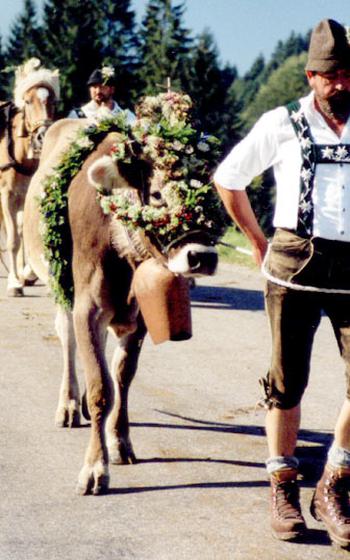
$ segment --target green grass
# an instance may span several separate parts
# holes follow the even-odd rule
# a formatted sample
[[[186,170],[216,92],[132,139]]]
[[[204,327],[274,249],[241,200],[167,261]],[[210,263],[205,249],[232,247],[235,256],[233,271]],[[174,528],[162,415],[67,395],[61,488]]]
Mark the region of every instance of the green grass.
[[[219,244],[217,247],[218,248],[219,258],[221,262],[236,264],[242,265],[250,267],[254,267],[255,265],[251,256],[240,252],[232,248],[224,246]],[[240,247],[248,250],[252,250],[249,242],[244,235],[232,227],[229,227],[222,239],[222,241],[231,245]]]

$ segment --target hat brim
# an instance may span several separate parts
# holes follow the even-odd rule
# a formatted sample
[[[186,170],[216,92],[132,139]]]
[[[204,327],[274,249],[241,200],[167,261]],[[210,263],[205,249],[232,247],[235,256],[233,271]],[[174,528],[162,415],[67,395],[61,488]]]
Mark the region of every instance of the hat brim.
[[[341,69],[350,69],[350,61],[328,60],[322,59],[318,60],[313,57],[312,61],[308,61],[305,67],[306,71],[321,72],[326,73],[335,71]]]

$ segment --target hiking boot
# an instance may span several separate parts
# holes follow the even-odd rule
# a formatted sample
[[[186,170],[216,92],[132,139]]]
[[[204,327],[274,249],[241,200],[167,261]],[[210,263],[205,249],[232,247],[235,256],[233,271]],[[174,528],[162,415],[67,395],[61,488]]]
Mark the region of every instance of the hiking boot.
[[[306,529],[305,521],[302,515],[299,500],[299,487],[297,481],[297,470],[292,468],[283,468],[271,474],[271,527],[274,536],[281,540],[292,540],[302,536]]]
[[[325,467],[323,474],[317,485],[313,496],[310,510],[312,515],[315,519],[324,523],[331,540],[338,545],[342,547],[349,547],[350,543],[350,505],[349,501],[350,477],[350,468],[346,467],[333,467],[327,464]]]

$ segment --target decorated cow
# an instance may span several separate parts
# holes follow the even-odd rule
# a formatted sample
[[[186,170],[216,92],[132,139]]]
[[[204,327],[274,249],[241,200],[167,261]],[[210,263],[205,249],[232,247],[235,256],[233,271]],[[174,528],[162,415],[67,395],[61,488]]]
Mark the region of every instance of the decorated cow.
[[[214,273],[217,265],[216,242],[223,232],[225,222],[220,204],[210,183],[210,173],[217,156],[217,139],[199,133],[191,124],[191,101],[188,96],[170,92],[144,99],[138,107],[136,123],[129,125],[124,114],[91,125],[87,121],[64,119],[54,124],[46,135],[40,165],[30,185],[25,205],[24,222],[25,246],[31,266],[39,277],[49,284],[57,302],[56,328],[64,351],[64,370],[56,417],[57,426],[80,425],[80,394],[74,367],[75,340],[83,363],[86,386],[86,408],[91,418],[91,435],[78,483],[78,492],[98,494],[108,489],[108,463],[132,463],[136,460],[129,434],[127,397],[130,384],[135,373],[142,342],[148,329],[155,343],[167,339],[182,340],[191,336],[187,277]],[[109,373],[105,357],[106,329],[115,334],[118,343]],[[164,318],[165,327],[159,325]]]

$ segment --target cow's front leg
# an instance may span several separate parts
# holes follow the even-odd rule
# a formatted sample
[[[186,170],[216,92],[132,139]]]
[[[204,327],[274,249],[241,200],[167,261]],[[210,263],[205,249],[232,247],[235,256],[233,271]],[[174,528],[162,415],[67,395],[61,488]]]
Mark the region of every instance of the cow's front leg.
[[[104,355],[107,323],[104,319],[100,310],[89,301],[76,299],[73,315],[77,343],[85,375],[87,403],[91,419],[91,428],[89,444],[86,451],[84,464],[79,475],[77,492],[82,495],[91,493],[95,495],[107,492],[109,483],[108,464],[108,455],[105,438],[105,429],[106,419],[110,410],[113,399],[113,388]]]
[[[142,345],[146,332],[144,324],[140,316],[136,332],[119,337],[117,328],[113,329],[118,339],[118,346],[114,352],[111,370],[115,393],[114,404],[106,423],[106,436],[109,455],[109,461],[114,464],[131,464],[136,463],[136,459],[130,438],[129,430],[128,407],[128,394],[131,383],[136,372],[139,356]]]
[[[59,395],[59,399],[55,417],[55,424],[59,427],[76,427],[80,425],[80,400],[78,380],[76,375],[75,360],[76,348],[74,328],[73,327],[72,313],[60,307],[57,310],[55,323],[56,331],[61,343],[63,356],[63,372]]]

